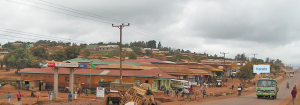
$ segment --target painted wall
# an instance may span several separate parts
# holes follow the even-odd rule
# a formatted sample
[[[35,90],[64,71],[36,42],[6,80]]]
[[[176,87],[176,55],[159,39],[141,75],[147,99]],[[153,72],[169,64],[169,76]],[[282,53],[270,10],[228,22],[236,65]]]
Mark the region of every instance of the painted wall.
[[[52,74],[33,74],[22,73],[21,75],[21,79],[26,80],[46,80],[46,82],[54,82],[54,75]],[[93,76],[92,74],[91,79],[91,83],[94,84],[98,84],[100,78],[105,80],[102,82],[114,82],[115,79],[120,79],[120,77],[118,76]],[[134,80],[141,80],[141,83],[144,83],[146,79],[147,80],[149,81],[149,84],[152,84],[152,79],[154,78],[144,77],[123,77],[123,83],[134,83]],[[75,83],[79,80],[79,83],[88,83],[87,79],[91,77],[88,75],[74,75],[74,83]],[[70,83],[64,80],[67,78],[69,78],[69,75],[67,74],[59,74],[58,77],[58,82],[61,83]],[[77,79],[78,77],[79,79]]]

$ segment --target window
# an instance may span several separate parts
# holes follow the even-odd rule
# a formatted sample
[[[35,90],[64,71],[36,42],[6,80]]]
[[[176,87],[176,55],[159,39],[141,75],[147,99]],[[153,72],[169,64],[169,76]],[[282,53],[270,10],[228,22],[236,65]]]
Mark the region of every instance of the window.
[[[47,78],[47,76],[44,76],[44,78]]]
[[[24,79],[27,80],[28,79],[28,75],[24,75]]]
[[[156,83],[157,82],[153,81],[152,86],[155,87],[156,87]]]
[[[65,82],[69,82],[69,77],[65,77]]]
[[[51,78],[51,76],[47,77],[50,78]]]
[[[42,76],[39,77],[42,78]]]
[[[35,78],[38,78],[38,76],[35,76]]]
[[[75,79],[75,83],[80,83],[80,77],[76,77]]]
[[[141,80],[134,80],[134,84],[139,85],[141,84]]]
[[[99,83],[102,82],[104,82],[104,79],[103,78],[99,78]]]
[[[34,78],[33,74],[32,76],[31,74],[31,78]]]
[[[86,83],[90,83],[90,78],[86,78]]]
[[[119,82],[119,79],[114,79],[114,82]]]

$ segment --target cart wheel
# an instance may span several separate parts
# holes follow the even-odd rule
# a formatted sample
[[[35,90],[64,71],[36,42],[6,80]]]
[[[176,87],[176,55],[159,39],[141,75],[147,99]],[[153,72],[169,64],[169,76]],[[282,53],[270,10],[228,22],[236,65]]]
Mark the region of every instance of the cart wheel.
[[[109,97],[106,97],[105,100],[105,105],[109,105]]]

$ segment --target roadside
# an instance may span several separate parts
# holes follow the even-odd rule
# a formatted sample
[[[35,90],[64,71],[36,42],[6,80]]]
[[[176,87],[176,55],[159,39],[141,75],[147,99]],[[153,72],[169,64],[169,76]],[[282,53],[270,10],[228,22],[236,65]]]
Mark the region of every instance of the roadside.
[[[277,105],[293,105],[293,102],[291,94],[290,96],[283,101],[279,104]],[[299,83],[297,85],[297,94],[295,102],[295,105],[299,105],[300,103],[300,97],[299,99],[300,96],[300,92],[299,94],[300,90],[300,87],[299,89],[300,84],[300,80]],[[287,91],[290,93],[291,93],[291,91]],[[290,86],[293,87],[295,86]]]
[[[207,98],[205,97],[203,101],[199,102],[197,101],[193,101],[189,102],[183,101],[183,100],[182,96],[181,98],[177,98],[177,101],[176,98],[169,101],[175,101],[173,102],[162,102],[162,105],[180,105],[191,104],[204,103],[212,101],[227,99],[232,98],[237,98],[236,91],[236,89],[232,90],[231,91],[230,87],[225,87],[222,89],[216,87],[214,88],[210,88],[213,89],[214,93],[222,92],[224,94],[226,92],[230,92],[233,94],[227,95],[216,97],[211,97]],[[255,85],[252,85],[247,88],[246,87],[242,93],[242,96],[250,95],[255,93],[256,90]],[[284,82],[287,78],[288,77],[284,77],[281,76],[277,77],[278,83],[279,85]],[[252,80],[250,81],[253,82],[257,80],[257,78],[256,78]],[[210,90],[207,91],[208,95],[209,95]],[[202,94],[198,95],[202,98]],[[239,80],[237,79],[236,79],[234,80],[238,81],[239,84]]]

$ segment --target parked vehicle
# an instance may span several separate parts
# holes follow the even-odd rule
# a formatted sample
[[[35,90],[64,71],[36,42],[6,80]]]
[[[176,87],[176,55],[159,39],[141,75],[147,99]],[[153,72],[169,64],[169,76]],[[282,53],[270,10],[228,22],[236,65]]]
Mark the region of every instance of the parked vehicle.
[[[276,99],[277,97],[277,93],[279,90],[279,89],[277,85],[277,80],[275,79],[265,78],[261,78],[257,80],[256,89],[256,94],[258,99],[261,98],[268,97],[272,97],[270,98]]]
[[[290,75],[288,76],[293,77],[294,76],[294,72],[290,71],[289,73]]]
[[[191,85],[192,84],[188,85],[188,81],[184,80],[181,80],[171,79],[171,87],[179,90],[180,91],[184,88],[189,88]]]

